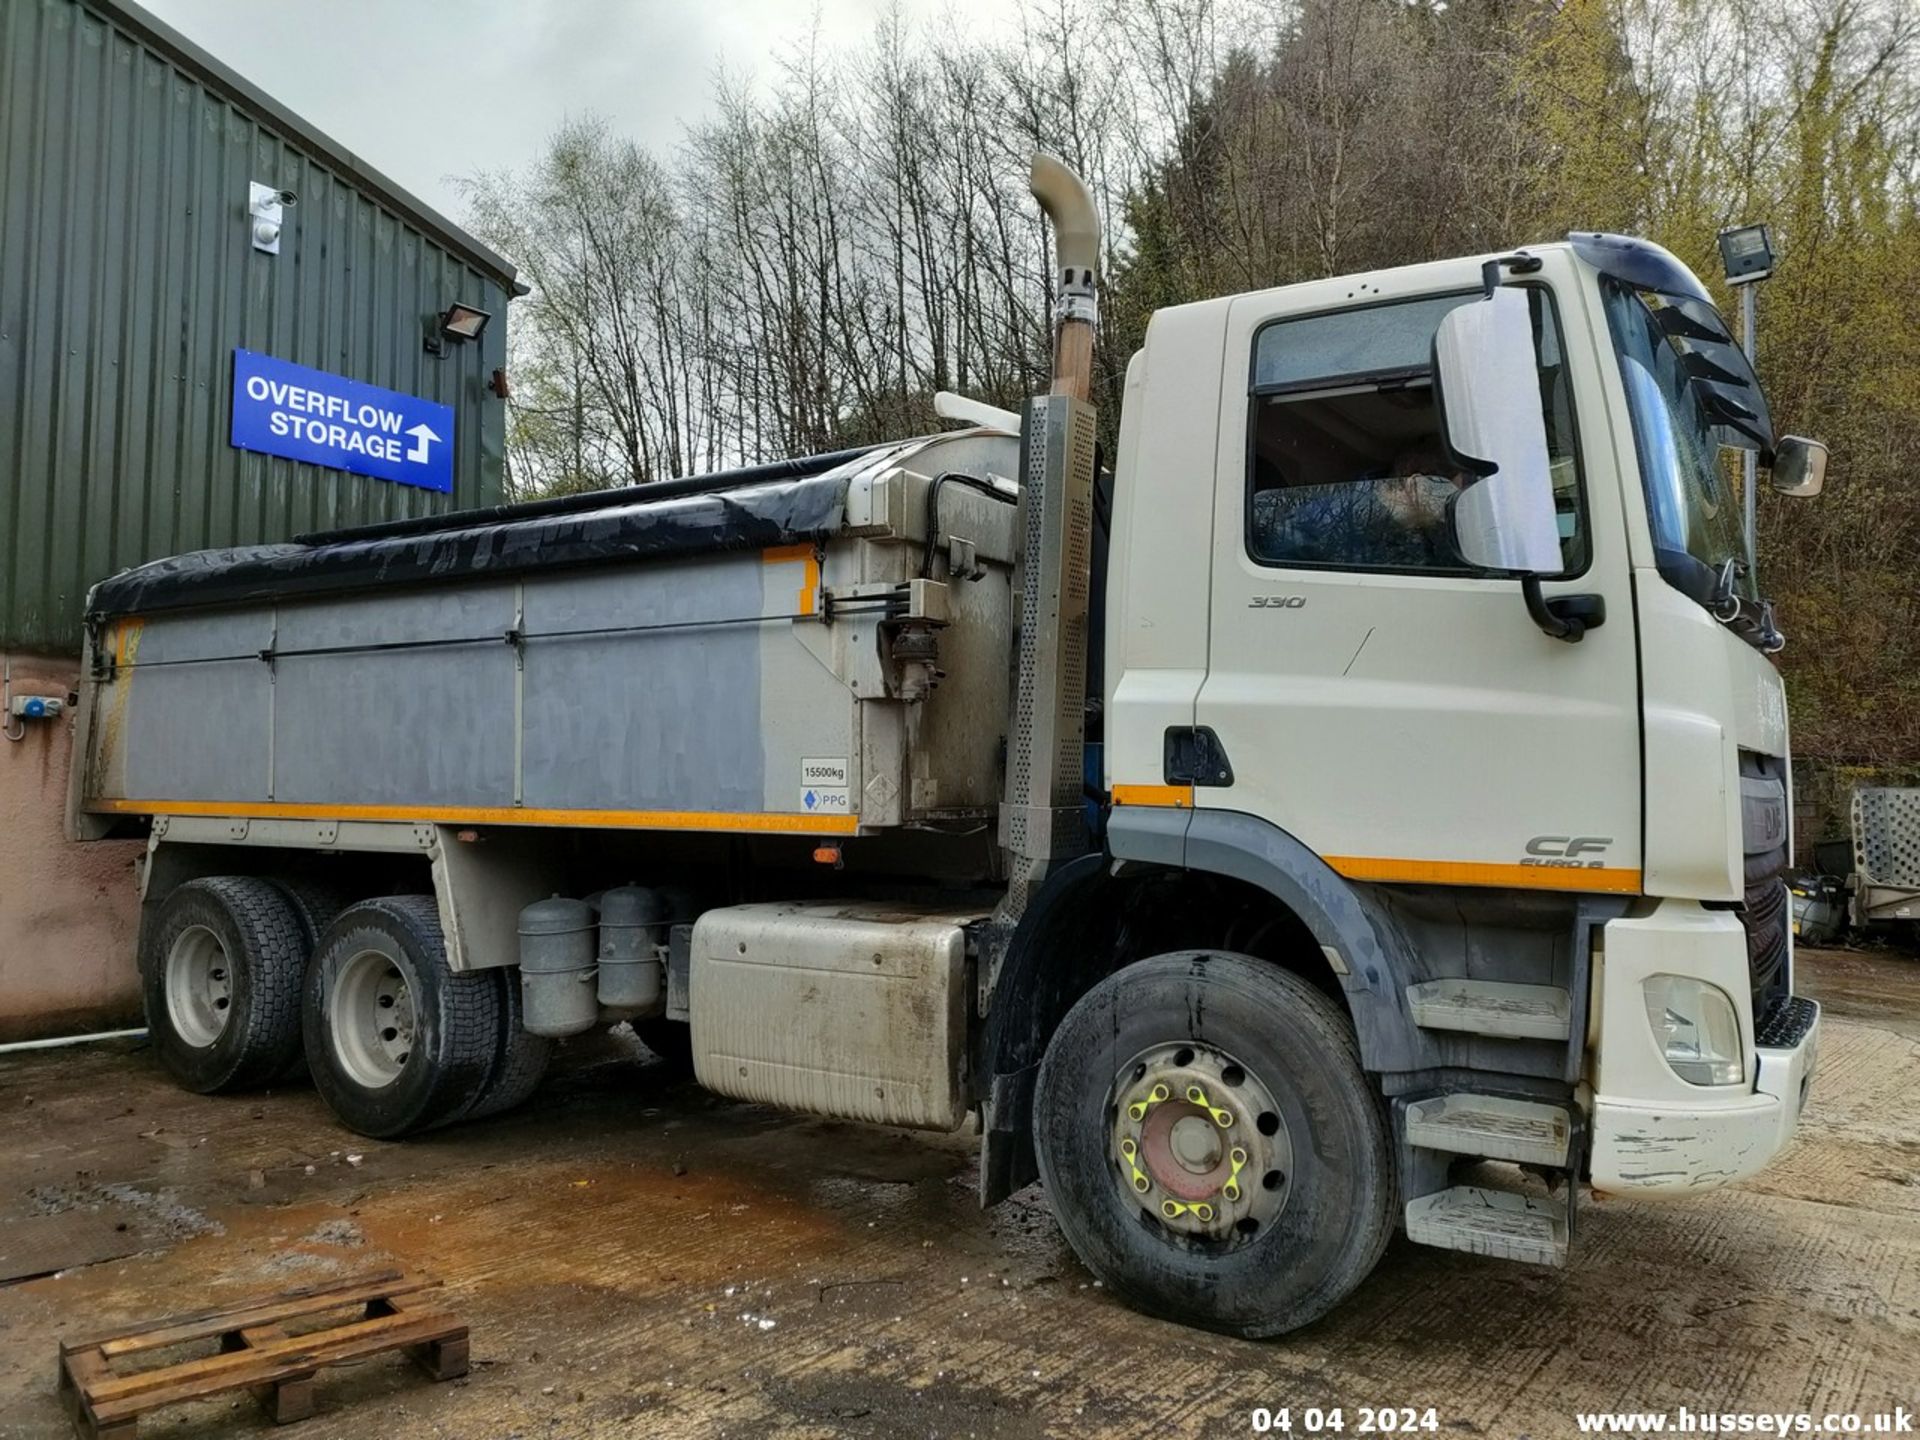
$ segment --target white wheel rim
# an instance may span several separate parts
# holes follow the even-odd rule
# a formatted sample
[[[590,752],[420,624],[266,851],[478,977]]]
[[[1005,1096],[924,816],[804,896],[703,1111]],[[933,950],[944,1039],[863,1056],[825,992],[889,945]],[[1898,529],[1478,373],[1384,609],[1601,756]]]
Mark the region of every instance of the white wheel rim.
[[[207,927],[193,924],[182,930],[169,947],[165,963],[165,996],[169,1019],[176,1034],[189,1046],[202,1049],[210,1047],[222,1036],[230,1019],[232,996],[232,966],[220,937]]]
[[[415,1032],[414,1000],[406,977],[389,956],[372,950],[355,953],[341,967],[332,991],[329,1007],[329,1029],[336,1059],[349,1077],[366,1088],[377,1089],[392,1083],[401,1073],[411,1053]]]

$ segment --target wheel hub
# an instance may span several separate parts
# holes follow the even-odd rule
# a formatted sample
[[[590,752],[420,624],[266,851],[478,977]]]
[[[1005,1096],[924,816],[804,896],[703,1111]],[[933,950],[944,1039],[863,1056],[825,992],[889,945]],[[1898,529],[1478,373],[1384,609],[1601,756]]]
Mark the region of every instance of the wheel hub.
[[[187,1044],[202,1049],[212,1046],[226,1030],[231,1011],[232,991],[232,967],[220,937],[204,925],[191,925],[182,930],[169,947],[165,962],[165,995],[169,1018],[177,1035]]]
[[[395,1080],[409,1059],[415,1039],[416,1021],[414,998],[405,976],[389,957],[376,951],[364,951],[350,957],[341,968],[332,993],[330,1026],[335,1052],[343,1068],[358,1084],[377,1089]]]
[[[1156,1047],[1139,1055],[1117,1075],[1111,1095],[1117,1182],[1169,1234],[1227,1243],[1247,1243],[1284,1210],[1293,1158],[1290,1138],[1273,1095],[1259,1078],[1226,1053],[1189,1040]]]

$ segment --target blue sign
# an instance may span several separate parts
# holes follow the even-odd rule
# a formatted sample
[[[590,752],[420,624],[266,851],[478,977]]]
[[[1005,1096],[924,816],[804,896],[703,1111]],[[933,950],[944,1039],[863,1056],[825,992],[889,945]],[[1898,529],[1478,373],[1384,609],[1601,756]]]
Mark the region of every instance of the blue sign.
[[[236,347],[232,405],[232,446],[446,493],[453,491],[454,408]]]

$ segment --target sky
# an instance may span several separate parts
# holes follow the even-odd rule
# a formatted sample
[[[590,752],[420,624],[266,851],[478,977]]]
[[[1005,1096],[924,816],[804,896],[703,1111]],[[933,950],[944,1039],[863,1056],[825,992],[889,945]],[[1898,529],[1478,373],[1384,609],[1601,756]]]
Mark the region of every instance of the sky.
[[[564,119],[593,111],[651,147],[667,150],[711,111],[713,82],[720,69],[765,81],[778,57],[817,33],[826,48],[855,46],[868,37],[893,0],[496,0],[140,0],[144,7],[420,199],[456,220],[464,218],[457,177],[525,166]],[[940,23],[962,6],[969,26],[1013,17],[1018,0],[898,0],[910,23]]]

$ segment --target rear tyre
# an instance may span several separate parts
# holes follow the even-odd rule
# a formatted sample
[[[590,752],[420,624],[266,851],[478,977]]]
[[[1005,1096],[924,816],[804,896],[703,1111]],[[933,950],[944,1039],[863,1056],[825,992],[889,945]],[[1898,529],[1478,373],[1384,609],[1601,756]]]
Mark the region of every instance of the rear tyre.
[[[146,1015],[154,1046],[164,1066],[183,1087],[201,1094],[267,1084],[283,1072],[299,1053],[301,974],[307,950],[299,921],[280,893],[266,881],[251,877],[214,877],[187,882],[167,896],[144,929],[140,964]]]
[[[318,946],[319,940],[333,920],[352,903],[353,897],[346,889],[328,880],[309,876],[269,876],[269,881],[288,903],[299,921],[305,942],[302,964],[301,989],[304,994],[305,966]],[[277,1080],[282,1083],[292,1083],[308,1078],[307,1060],[302,1046],[295,1054]]]
[[[373,1138],[397,1138],[458,1118],[475,1104],[492,1079],[500,1058],[503,1001],[498,973],[454,973],[448,964],[435,901],[432,896],[396,896],[362,901],[340,914],[326,932],[308,968],[303,1024],[307,1056],[317,1089],[339,1119],[353,1130]]]
[[[1249,956],[1194,951],[1154,956],[1105,979],[1074,1006],[1049,1044],[1037,1080],[1034,1123],[1040,1174],[1065,1237],[1088,1268],[1137,1308],[1184,1323],[1253,1338],[1281,1334],[1317,1320],[1355,1288],[1377,1264],[1393,1230],[1394,1183],[1387,1125],[1363,1070],[1348,1019],[1331,1000],[1300,977]]]
[[[347,889],[329,880],[318,879],[302,876],[269,876],[269,882],[281,893],[295,913],[307,937],[310,952],[318,947],[320,938],[338,915],[353,903],[354,897]]]
[[[498,978],[501,995],[501,1028],[497,1061],[493,1077],[462,1118],[478,1119],[502,1113],[524,1103],[534,1093],[543,1078],[553,1052],[553,1040],[530,1034],[523,1027],[522,997],[517,969],[498,969],[489,973]]]

